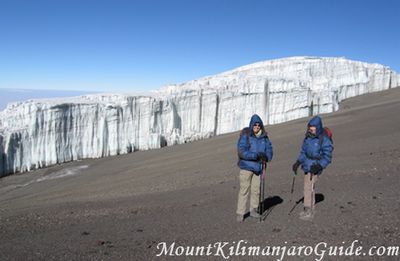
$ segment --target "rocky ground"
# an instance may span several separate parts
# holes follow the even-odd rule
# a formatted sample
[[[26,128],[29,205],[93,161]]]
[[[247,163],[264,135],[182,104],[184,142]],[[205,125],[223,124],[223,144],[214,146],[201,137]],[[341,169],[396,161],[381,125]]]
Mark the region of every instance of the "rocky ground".
[[[237,132],[193,143],[102,159],[78,161],[23,174],[14,175],[0,179],[0,260],[222,260],[229,257],[229,246],[236,246],[240,242],[241,246],[314,246],[323,240],[328,246],[348,247],[354,241],[366,251],[372,246],[400,246],[400,88],[357,97],[343,102],[339,112],[323,116],[324,123],[334,132],[334,159],[317,184],[317,211],[313,222],[306,222],[298,219],[301,203],[288,215],[294,205],[302,196],[302,175],[297,175],[293,197],[290,193],[292,180],[291,167],[297,156],[304,134],[307,118],[267,127],[274,149],[274,158],[268,169],[266,178],[267,216],[263,223],[249,217],[242,223],[237,223],[235,211],[238,189],[238,174],[236,150]],[[200,257],[186,256],[158,256],[163,241],[169,246],[175,241],[175,254],[179,254],[180,246],[205,246],[229,242],[216,256],[217,248],[213,249],[213,255]],[[366,260],[366,256],[325,256],[322,260]],[[283,260],[315,260],[319,255],[286,257]],[[397,256],[368,257],[368,260],[399,260],[400,250]],[[255,260],[278,260],[278,256],[251,257]],[[228,260],[249,259],[249,257],[233,254]]]

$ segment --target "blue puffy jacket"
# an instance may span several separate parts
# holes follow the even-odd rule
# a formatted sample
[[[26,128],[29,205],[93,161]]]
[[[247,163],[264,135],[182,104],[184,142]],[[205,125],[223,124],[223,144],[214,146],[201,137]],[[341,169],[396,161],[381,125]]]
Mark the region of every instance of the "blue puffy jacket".
[[[315,126],[317,130],[317,134],[316,137],[310,137],[307,130],[305,139],[304,139],[298,159],[301,164],[304,171],[306,173],[310,172],[310,169],[313,164],[319,163],[324,170],[331,161],[332,157],[333,145],[329,137],[323,134],[323,127],[321,118],[319,116],[315,116],[309,121],[308,126]]]
[[[239,163],[239,168],[251,171],[258,175],[262,173],[262,163],[257,160],[257,154],[261,152],[265,153],[268,159],[268,161],[272,161],[273,154],[272,145],[265,131],[263,123],[261,119],[258,115],[254,114],[251,118],[249,126],[248,133],[243,133],[241,134],[237,144],[237,149],[240,160]],[[253,132],[253,127],[255,123],[260,123],[262,132],[261,136],[257,138]]]

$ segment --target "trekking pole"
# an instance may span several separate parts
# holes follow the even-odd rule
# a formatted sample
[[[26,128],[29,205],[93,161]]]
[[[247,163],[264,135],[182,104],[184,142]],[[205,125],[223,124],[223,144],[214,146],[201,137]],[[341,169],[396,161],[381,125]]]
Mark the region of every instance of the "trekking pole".
[[[291,192],[291,197],[290,202],[292,202],[294,189],[295,179],[296,176],[294,176],[292,181]],[[296,200],[295,204],[289,212],[288,215],[290,215],[295,208],[301,201],[301,199],[297,201]]]
[[[311,172],[310,174],[311,190],[311,196],[310,198],[312,203],[311,204],[311,209],[315,208],[314,207],[313,203],[314,203],[315,200],[314,189],[313,175]]]
[[[288,215],[290,215],[296,207],[303,199],[302,197],[300,200],[299,198],[298,202],[297,200],[291,210],[289,211]]]
[[[266,166],[266,162],[263,162],[262,169],[263,167],[262,173],[260,176],[260,205],[259,203],[260,209],[259,213],[260,215],[260,222],[264,221],[263,220],[264,204],[264,200],[265,194],[264,196],[265,190],[265,178]]]
[[[292,182],[291,191],[291,195],[290,202],[292,202],[294,189],[295,179],[296,176],[294,176]]]
[[[262,195],[261,190],[262,192],[262,172],[259,177],[260,177],[259,193],[259,200],[258,209],[258,213],[261,213],[262,209],[261,208],[262,200],[261,202]]]

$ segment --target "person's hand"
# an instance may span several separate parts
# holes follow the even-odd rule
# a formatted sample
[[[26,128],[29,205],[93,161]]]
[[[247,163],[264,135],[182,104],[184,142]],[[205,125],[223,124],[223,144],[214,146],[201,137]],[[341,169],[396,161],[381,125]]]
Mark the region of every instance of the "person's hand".
[[[265,153],[260,152],[260,153],[257,154],[257,160],[264,162],[267,162],[268,160],[268,158]]]
[[[310,172],[315,175],[316,174],[320,173],[322,170],[323,169],[321,165],[317,163],[315,165],[314,163],[311,167]]]
[[[298,160],[293,164],[292,169],[294,173],[294,175],[297,175],[297,171],[298,169],[301,164]]]

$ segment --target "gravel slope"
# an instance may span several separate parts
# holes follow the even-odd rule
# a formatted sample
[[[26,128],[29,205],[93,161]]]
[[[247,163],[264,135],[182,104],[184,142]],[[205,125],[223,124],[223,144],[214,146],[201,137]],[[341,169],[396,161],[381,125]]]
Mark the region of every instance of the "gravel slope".
[[[331,245],[350,245],[353,240],[358,240],[365,249],[373,245],[400,246],[400,141],[400,88],[383,92],[356,97],[343,102],[339,112],[323,116],[324,124],[332,129],[335,147],[334,160],[317,184],[318,199],[317,212],[313,222],[305,222],[298,219],[301,204],[288,216],[295,201],[301,198],[302,186],[301,174],[297,177],[294,195],[291,202],[290,188],[292,180],[291,167],[298,153],[308,118],[267,127],[274,148],[274,158],[268,169],[266,191],[270,208],[265,222],[260,223],[249,218],[239,225],[234,219],[238,188],[238,174],[236,150],[237,132],[193,143],[96,160],[87,160],[60,165],[25,174],[15,175],[0,179],[0,260],[171,260],[177,257],[156,256],[160,251],[156,246],[161,242],[174,243],[185,246],[205,246],[223,241],[234,242],[245,240],[247,245],[265,246],[270,245],[312,245],[324,241]],[[176,258],[182,260],[223,260],[221,256],[185,257]],[[277,260],[270,257],[254,257],[254,260]],[[248,259],[248,257],[232,256],[229,260]],[[379,260],[397,260],[398,258],[384,256]],[[322,260],[336,260],[340,257],[326,257]],[[351,260],[355,257],[341,257],[340,260]],[[312,256],[300,258],[306,260],[313,260]],[[300,260],[299,256],[284,260]]]

